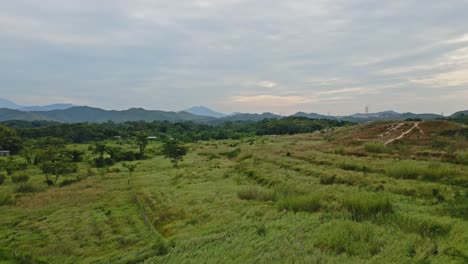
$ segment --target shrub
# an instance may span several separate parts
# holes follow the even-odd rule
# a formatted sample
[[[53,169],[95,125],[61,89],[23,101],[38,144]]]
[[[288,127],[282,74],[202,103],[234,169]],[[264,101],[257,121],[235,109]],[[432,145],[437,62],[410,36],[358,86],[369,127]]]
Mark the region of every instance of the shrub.
[[[344,198],[343,202],[343,206],[351,213],[353,220],[357,221],[361,221],[365,220],[370,219],[376,216],[385,215],[389,214],[393,212],[393,206],[391,202],[387,196],[382,196],[381,194],[367,193],[355,193],[351,194]]]
[[[438,221],[428,216],[422,215],[411,216],[398,214],[392,217],[392,222],[404,231],[409,232],[416,233],[424,237],[436,237],[443,236],[447,235],[450,231],[451,227],[449,224],[445,224]]]
[[[374,153],[386,153],[387,151],[387,149],[385,145],[380,143],[368,143],[364,144],[364,147],[367,152]]]
[[[230,159],[232,159],[238,156],[241,152],[240,148],[238,148],[234,149],[234,150],[223,153],[221,154],[223,155]]]
[[[3,174],[0,174],[0,184],[1,186],[4,182],[6,178],[7,177]]]
[[[420,174],[421,168],[418,164],[412,161],[406,161],[402,162],[399,162],[395,164],[390,167],[386,168],[386,174],[391,177],[399,179],[417,179],[418,175]]]
[[[279,201],[278,206],[280,210],[286,210],[296,212],[304,211],[305,212],[314,212],[318,211],[321,207],[321,196],[316,194],[308,194],[310,195],[295,196],[291,196],[285,197]]]
[[[426,166],[413,161],[405,161],[397,163],[386,169],[386,174],[391,177],[399,179],[416,179],[421,178],[425,180],[432,181],[437,181],[442,180],[448,178],[457,174],[456,170],[448,165],[440,163],[432,163]]]
[[[445,206],[445,211],[449,213],[449,215],[467,220],[468,220],[468,191],[464,194],[458,191],[455,195],[454,199],[447,203],[446,208]]]
[[[270,190],[263,189],[256,187],[248,187],[240,190],[237,194],[240,199],[245,200],[269,201],[273,201],[276,200],[276,196],[274,192]]]
[[[354,256],[361,256],[366,257],[378,254],[384,246],[384,241],[375,231],[374,227],[368,223],[357,223],[349,221],[338,221],[336,220],[319,227],[318,234],[316,237],[316,246],[321,249],[330,251],[338,255],[346,253],[347,255]]]
[[[32,193],[37,191],[36,186],[35,188],[32,184],[26,183],[27,184],[22,184],[18,186],[17,191],[17,192],[22,193]]]
[[[10,195],[4,192],[0,192],[0,206],[12,204],[13,203],[12,199]]]
[[[468,165],[468,151],[461,151],[456,153],[456,162],[461,164]]]
[[[29,181],[29,176],[28,176],[24,174],[19,174],[21,175],[15,175],[11,176],[12,182],[15,184],[21,184],[25,183]]]
[[[82,179],[78,178],[74,178],[76,179],[66,179],[62,181],[59,185],[61,187],[67,186],[78,182]]]
[[[343,146],[338,146],[340,147],[337,147],[334,151],[335,154],[339,155],[343,155],[345,154],[345,150]]]

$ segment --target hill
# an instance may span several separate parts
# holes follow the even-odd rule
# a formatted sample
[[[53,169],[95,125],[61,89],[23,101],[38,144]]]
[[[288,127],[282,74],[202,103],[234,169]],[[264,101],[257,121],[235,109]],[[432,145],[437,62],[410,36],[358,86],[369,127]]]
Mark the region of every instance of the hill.
[[[76,106],[72,104],[50,104],[52,105],[36,106],[31,106],[23,107],[19,108],[19,110],[24,111],[44,111],[61,110],[65,110]]]
[[[450,116],[452,118],[461,117],[459,116],[465,115],[463,116],[468,116],[468,110],[464,110],[466,111],[461,111],[457,112]]]
[[[21,108],[22,107],[9,100],[0,98],[0,108],[17,109]]]
[[[156,121],[167,121],[171,122],[184,121],[191,121],[205,123],[216,119],[212,117],[200,116],[185,112],[170,112],[154,110],[147,110],[140,108],[133,108],[126,110],[119,111],[113,110],[107,110],[84,106],[78,106],[61,110],[39,111],[24,111],[8,109],[0,109],[0,121],[17,120],[24,120],[28,121],[39,120],[46,120],[67,123],[80,123],[84,122],[99,123],[110,121],[118,123],[133,121],[145,121],[149,122]]]
[[[38,120],[52,120],[49,118],[39,113],[27,112],[11,109],[4,108],[0,108],[0,121],[15,120],[33,121]]]
[[[200,106],[195,106],[197,107],[192,107],[183,111],[183,112],[187,112],[198,116],[204,116],[217,118],[221,118],[227,116],[226,114],[214,111],[206,107]]]
[[[228,116],[219,119],[217,120],[222,122],[229,121],[246,121],[257,122],[266,119],[279,119],[284,117],[282,116],[271,113],[254,114],[246,113],[238,113],[240,114],[236,114]]]

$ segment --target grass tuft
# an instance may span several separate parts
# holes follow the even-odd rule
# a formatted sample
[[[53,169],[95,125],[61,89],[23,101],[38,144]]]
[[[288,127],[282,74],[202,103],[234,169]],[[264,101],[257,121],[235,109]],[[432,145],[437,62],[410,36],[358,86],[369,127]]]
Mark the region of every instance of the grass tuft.
[[[321,202],[321,196],[317,194],[308,194],[310,195],[294,196],[289,196],[285,197],[278,202],[278,207],[280,210],[284,210],[296,212],[310,212],[312,213],[318,211],[322,207]]]
[[[245,200],[270,201],[274,201],[276,200],[276,196],[274,191],[257,187],[246,187],[240,190],[239,190],[237,194],[240,199]]]
[[[364,143],[364,147],[366,151],[366,152],[375,153],[384,153],[388,152],[388,150],[384,144],[378,143],[366,143],[365,145]]]
[[[349,195],[345,197],[343,201],[343,205],[351,214],[353,220],[357,221],[361,221],[370,219],[376,216],[380,216],[390,214],[393,212],[393,205],[390,200],[387,196],[383,196],[379,194],[369,193],[355,193]]]

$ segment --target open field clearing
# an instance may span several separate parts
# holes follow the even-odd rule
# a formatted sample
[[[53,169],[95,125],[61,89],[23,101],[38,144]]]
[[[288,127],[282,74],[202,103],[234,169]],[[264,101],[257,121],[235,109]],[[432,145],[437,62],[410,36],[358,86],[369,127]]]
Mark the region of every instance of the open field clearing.
[[[188,144],[188,154],[177,170],[161,154],[161,142],[150,143],[146,151],[150,158],[141,161],[132,174],[118,163],[104,170],[94,168],[86,161],[78,163],[78,172],[60,179],[79,179],[63,186],[47,187],[40,169],[34,166],[28,168],[30,192],[17,192],[18,187],[8,179],[0,186],[0,263],[36,263],[185,263],[468,263],[468,179],[466,127],[447,122],[442,130],[441,123],[423,122],[405,136],[385,146],[385,142],[414,126],[414,121],[397,126],[384,123],[339,128],[330,137],[320,132],[287,136],[265,136],[232,140],[204,141]],[[81,144],[69,148],[86,150],[89,145]],[[125,149],[135,149],[133,144],[122,145]]]

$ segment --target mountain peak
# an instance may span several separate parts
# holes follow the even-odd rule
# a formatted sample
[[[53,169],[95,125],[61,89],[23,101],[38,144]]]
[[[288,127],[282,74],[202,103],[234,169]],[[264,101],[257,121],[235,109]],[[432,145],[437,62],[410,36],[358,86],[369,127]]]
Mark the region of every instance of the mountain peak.
[[[225,117],[226,115],[226,114],[218,112],[204,106],[195,106],[188,109],[182,111],[184,112],[187,112],[195,115],[202,116],[213,117],[218,118]]]

